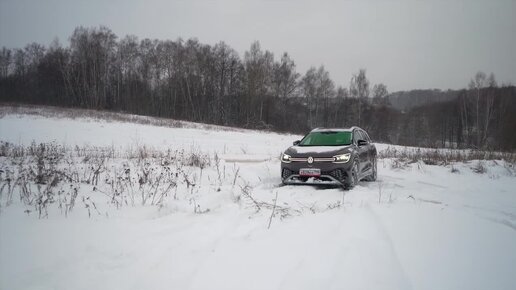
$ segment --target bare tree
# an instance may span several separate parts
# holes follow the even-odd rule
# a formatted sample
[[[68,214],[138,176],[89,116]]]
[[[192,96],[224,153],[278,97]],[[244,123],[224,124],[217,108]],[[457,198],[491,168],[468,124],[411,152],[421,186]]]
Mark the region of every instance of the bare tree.
[[[495,76],[492,72],[487,79],[487,84],[486,101],[484,106],[485,110],[483,134],[482,141],[481,139],[482,144],[486,144],[488,138],[488,134],[490,126],[490,123],[493,117],[495,105],[494,107],[495,94],[494,96],[495,91],[494,89],[498,86],[495,77]]]
[[[486,83],[486,75],[484,72],[478,71],[475,76],[470,82],[469,86],[470,90],[474,90],[476,94],[476,143],[477,147],[481,147],[481,143],[480,120],[480,110],[479,112],[480,102],[481,90],[485,87]]]
[[[358,126],[362,125],[361,124],[361,119],[362,107],[363,103],[367,103],[370,91],[369,88],[369,81],[366,76],[366,69],[360,69],[358,74],[353,75],[350,84],[350,95],[358,100],[357,104],[358,118]]]
[[[43,45],[36,43],[29,43],[24,49],[26,57],[26,65],[30,68],[28,69],[33,70],[33,71],[37,69],[37,67],[43,58],[45,54],[46,49]]]
[[[5,78],[8,76],[9,70],[12,60],[12,52],[11,50],[6,48],[7,47],[3,47],[0,51],[0,76],[1,78]]]
[[[317,109],[316,112],[316,120],[318,120],[322,117],[322,121],[319,121],[321,125],[326,127],[329,125],[330,111],[330,101],[335,95],[335,87],[333,82],[330,77],[329,72],[325,70],[324,66],[320,66],[317,72],[317,95],[319,100],[322,100],[323,108],[321,115]]]
[[[255,105],[258,105],[259,111],[258,116],[258,120],[260,123],[264,122],[264,109],[265,99],[271,90],[271,79],[273,68],[273,63],[274,61],[272,52],[266,51],[262,51],[260,47],[260,43],[257,41],[251,44],[250,50],[245,52],[244,59],[244,65],[246,73],[247,92],[249,99],[249,105],[247,117],[247,122],[250,123],[252,117],[249,113]]]
[[[516,119],[513,113],[516,107],[516,88],[511,85],[497,86],[494,74],[477,73],[471,82],[470,89],[461,91],[415,90],[388,95],[387,87],[383,84],[377,84],[371,88],[364,69],[352,76],[349,89],[336,86],[323,66],[310,68],[301,78],[291,57],[286,52],[276,63],[271,52],[262,49],[258,42],[253,43],[242,59],[223,41],[213,46],[200,43],[197,39],[157,40],[147,39],[139,40],[134,35],[120,39],[106,27],[92,28],[79,27],[73,32],[68,46],[63,47],[56,41],[47,47],[33,42],[21,49],[0,49],[0,101],[41,104],[122,111],[138,114],[244,127],[263,128],[302,133],[315,126],[346,126],[359,125],[369,130],[374,138],[383,141],[416,146],[486,146],[494,144],[493,148],[510,150],[516,147],[516,136],[506,133],[516,131]]]
[[[387,98],[388,94],[387,86],[381,83],[373,85],[373,99],[372,101],[374,105],[389,105],[389,102]]]
[[[305,74],[301,81],[301,88],[303,96],[307,101],[308,111],[309,115],[308,116],[308,124],[311,129],[316,125],[317,121],[314,117],[315,113],[318,109],[319,101],[318,101],[316,80],[317,78],[316,73],[316,69],[312,66]]]
[[[234,73],[239,60],[238,53],[222,41],[213,47],[213,53],[215,60],[215,72],[217,81],[215,83],[215,95],[213,116],[215,116],[215,122],[221,124],[228,124],[228,117],[229,113],[224,100],[233,93]]]
[[[28,58],[25,51],[22,49],[15,49],[14,51],[14,55],[13,59],[15,70],[14,68],[14,73],[18,76],[22,77],[23,78],[27,72],[28,68]]]
[[[300,76],[300,74],[296,72],[296,66],[294,62],[285,51],[279,63],[274,64],[272,86],[274,96],[281,99],[282,107],[281,105],[283,126],[286,125],[287,121],[288,99],[295,94],[295,92],[298,87],[298,79]]]
[[[335,99],[335,103],[333,111],[333,115],[332,126],[335,127],[340,127],[345,126],[350,118],[349,103],[349,93],[347,89],[340,86],[336,89]]]

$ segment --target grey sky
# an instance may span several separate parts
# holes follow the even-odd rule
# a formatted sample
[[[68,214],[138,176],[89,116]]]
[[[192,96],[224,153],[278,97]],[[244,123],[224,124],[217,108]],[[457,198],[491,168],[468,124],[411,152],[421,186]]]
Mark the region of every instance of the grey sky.
[[[212,44],[222,40],[237,50],[241,56],[254,40],[259,40],[263,48],[271,50],[277,59],[283,51],[287,51],[296,62],[299,72],[303,73],[311,66],[325,65],[336,83],[348,87],[350,77],[361,68],[366,68],[368,77],[372,83],[384,82],[390,91],[420,88],[455,89],[465,87],[472,76],[479,70],[495,73],[499,82],[516,82],[516,1],[303,1],[299,0],[237,1],[233,0],[213,1],[152,1],[122,0],[112,1],[92,0],[88,1],[68,0],[31,1],[27,0],[0,0],[0,46],[21,47],[32,41],[48,44],[56,37],[65,44],[76,26],[93,26],[104,25],[110,28],[120,37],[130,33],[142,38],[171,39],[197,37],[201,42]]]

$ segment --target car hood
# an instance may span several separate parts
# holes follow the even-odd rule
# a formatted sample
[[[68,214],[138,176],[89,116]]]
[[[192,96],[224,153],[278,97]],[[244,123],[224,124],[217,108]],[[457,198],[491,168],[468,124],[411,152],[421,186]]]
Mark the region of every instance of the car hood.
[[[292,146],[287,149],[284,153],[294,157],[332,157],[339,154],[350,153],[352,145],[346,145],[344,146]]]

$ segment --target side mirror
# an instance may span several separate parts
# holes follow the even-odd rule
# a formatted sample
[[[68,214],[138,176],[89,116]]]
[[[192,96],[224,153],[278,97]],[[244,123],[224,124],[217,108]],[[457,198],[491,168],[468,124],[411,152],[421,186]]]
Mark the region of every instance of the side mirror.
[[[296,146],[299,144],[300,144],[300,140],[297,140],[293,142],[293,145]]]
[[[368,141],[364,140],[359,140],[358,139],[357,144],[359,147],[362,146],[367,145],[368,143]]]

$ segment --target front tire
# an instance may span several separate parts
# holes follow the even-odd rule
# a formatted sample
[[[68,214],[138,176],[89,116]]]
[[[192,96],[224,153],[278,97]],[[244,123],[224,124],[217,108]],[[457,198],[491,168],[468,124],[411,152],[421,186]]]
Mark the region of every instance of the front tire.
[[[367,181],[376,181],[377,179],[377,159],[376,157],[373,159],[372,172],[369,176],[368,176],[364,179]]]
[[[344,189],[346,190],[350,190],[354,188],[358,183],[358,163],[356,159],[353,162],[353,163],[352,167],[348,173],[348,177],[346,182],[344,185]]]

